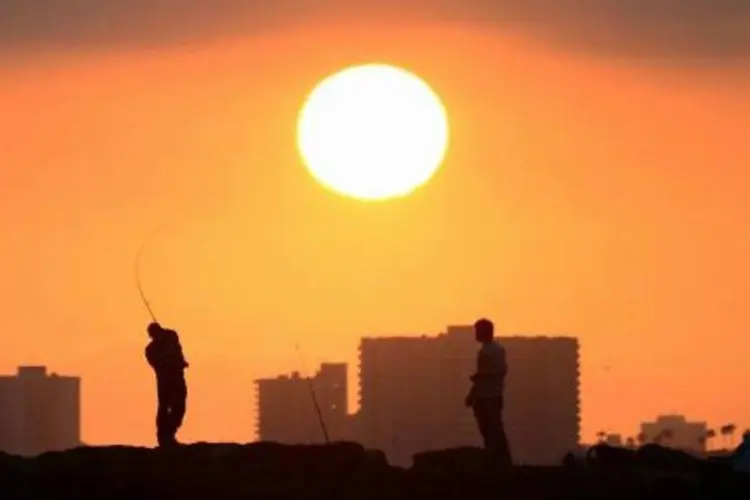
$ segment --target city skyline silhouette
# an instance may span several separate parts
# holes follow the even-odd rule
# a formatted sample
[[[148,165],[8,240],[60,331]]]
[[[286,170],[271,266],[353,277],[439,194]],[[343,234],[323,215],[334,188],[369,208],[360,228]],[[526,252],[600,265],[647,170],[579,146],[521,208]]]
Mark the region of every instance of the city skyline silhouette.
[[[253,393],[255,434],[248,439],[291,444],[320,444],[332,441],[355,441],[384,452],[391,463],[407,466],[414,455],[425,451],[480,444],[470,416],[456,403],[465,391],[465,379],[474,366],[473,326],[449,325],[444,332],[433,336],[365,337],[360,340],[358,364],[353,369],[341,362],[322,362],[317,372],[309,371],[300,349],[299,370],[255,379]],[[510,389],[506,396],[510,437],[521,463],[556,463],[565,452],[601,443],[634,449],[650,442],[699,454],[735,448],[737,435],[745,433],[736,423],[709,423],[662,410],[653,421],[640,420],[640,428],[599,430],[594,441],[581,436],[580,346],[574,337],[506,336],[497,339],[509,351]],[[4,406],[0,421],[0,451],[25,455],[72,448],[86,443],[80,417],[82,408],[81,378],[48,370],[45,366],[19,366],[17,375],[0,375],[0,405]],[[152,400],[161,399],[161,387],[152,394]],[[438,400],[427,395],[436,389],[441,396]],[[548,434],[538,435],[541,427]],[[352,370],[359,375],[350,379]],[[353,390],[357,396],[350,402]],[[213,408],[220,413],[227,409]]]

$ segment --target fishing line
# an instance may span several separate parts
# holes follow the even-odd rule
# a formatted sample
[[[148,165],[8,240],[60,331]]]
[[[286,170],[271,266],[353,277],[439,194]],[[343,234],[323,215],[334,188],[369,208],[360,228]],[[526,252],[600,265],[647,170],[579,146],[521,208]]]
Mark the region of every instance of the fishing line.
[[[318,418],[321,428],[326,444],[330,444],[329,434],[319,405],[317,399],[313,383],[309,376],[305,376],[307,381],[311,396]],[[300,360],[301,367],[304,373],[306,373],[306,369],[305,366],[301,351],[298,344],[295,344],[295,348],[299,356]]]

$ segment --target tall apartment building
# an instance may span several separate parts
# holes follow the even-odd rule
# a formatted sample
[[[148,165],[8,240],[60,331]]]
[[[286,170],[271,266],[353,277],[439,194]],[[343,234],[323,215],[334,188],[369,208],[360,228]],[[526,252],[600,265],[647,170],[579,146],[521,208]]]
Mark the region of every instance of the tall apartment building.
[[[644,436],[647,442],[659,441],[663,445],[688,451],[701,453],[706,451],[706,443],[705,439],[708,427],[706,422],[689,422],[683,415],[663,415],[657,417],[655,421],[651,422],[643,422],[641,425],[641,432]]]
[[[469,377],[475,372],[478,347],[471,325],[448,327],[447,333],[432,337],[363,338],[360,345],[360,388],[359,439],[368,447],[382,449],[393,464],[409,465],[414,454],[420,451],[482,444],[471,411],[462,405],[470,384]],[[499,339],[506,348],[509,369],[505,389],[505,424],[515,463],[540,464],[559,463],[564,454],[578,446],[580,430],[579,386],[579,347],[577,339],[562,337],[504,337]]]
[[[80,404],[80,378],[47,374],[46,367],[40,366],[19,367],[16,376],[0,376],[0,450],[8,453],[26,456],[31,456],[46,452],[73,448],[81,445]]]
[[[316,399],[331,440],[346,440],[349,426],[347,392],[347,365],[343,363],[323,363],[317,373],[309,381],[296,372],[289,376],[281,376],[274,378],[256,380],[257,422],[257,435],[259,440],[291,444],[324,443],[324,437],[310,389],[310,382],[314,388]]]

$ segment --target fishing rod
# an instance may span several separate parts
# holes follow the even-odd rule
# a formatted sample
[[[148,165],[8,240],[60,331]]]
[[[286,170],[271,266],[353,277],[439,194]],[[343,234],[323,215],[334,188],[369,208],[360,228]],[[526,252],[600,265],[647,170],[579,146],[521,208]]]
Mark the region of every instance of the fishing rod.
[[[329,435],[325,423],[320,407],[318,403],[315,391],[314,386],[310,377],[306,376],[307,381],[313,403],[316,411],[321,428],[326,444],[330,443]],[[301,365],[303,372],[306,372],[304,361],[301,351],[298,344],[295,344],[295,348],[299,356]]]
[[[134,267],[135,282],[141,298],[142,302],[151,318],[153,322],[158,323],[157,319],[145,294],[140,277],[140,262],[142,253],[146,245],[146,242],[144,242],[139,249],[136,256]]]

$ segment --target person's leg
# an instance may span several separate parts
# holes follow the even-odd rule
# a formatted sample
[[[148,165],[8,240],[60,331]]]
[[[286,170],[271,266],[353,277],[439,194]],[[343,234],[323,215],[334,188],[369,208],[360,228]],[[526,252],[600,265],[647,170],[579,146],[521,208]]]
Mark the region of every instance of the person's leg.
[[[172,416],[171,414],[173,430],[172,436],[176,442],[176,434],[182,425],[186,411],[187,388],[185,382],[183,381],[175,388],[174,401],[172,407]]]
[[[498,466],[503,466],[502,451],[502,440],[504,436],[501,433],[501,412],[500,414],[501,403],[493,399],[481,399],[476,401],[474,406],[475,414],[484,442],[485,458],[485,465],[490,471],[495,471]]]
[[[485,441],[485,447],[488,453],[494,460],[498,456],[499,434],[500,412],[498,402],[493,399],[485,399],[481,401],[482,411],[482,416],[484,423],[486,436]]]
[[[160,447],[169,444],[170,424],[170,404],[168,392],[162,383],[158,383],[157,387],[158,403],[156,419],[157,441]]]
[[[512,457],[510,448],[505,429],[503,417],[503,400],[501,399],[497,401],[497,413],[494,419],[497,426],[495,433],[496,443],[495,442],[497,459],[504,466],[512,466]]]
[[[483,441],[484,448],[488,450],[491,439],[490,430],[488,424],[486,405],[484,401],[480,399],[475,401],[472,408],[479,432]]]
[[[502,416],[503,406],[503,402],[502,398],[489,399],[479,400],[477,406],[478,419],[482,421],[483,433],[487,454],[492,463],[502,466],[511,466],[511,461],[510,452]]]
[[[167,393],[164,398],[164,405],[165,409],[160,432],[162,446],[169,446],[175,443],[174,434],[175,436],[175,398],[173,392],[167,389]]]

